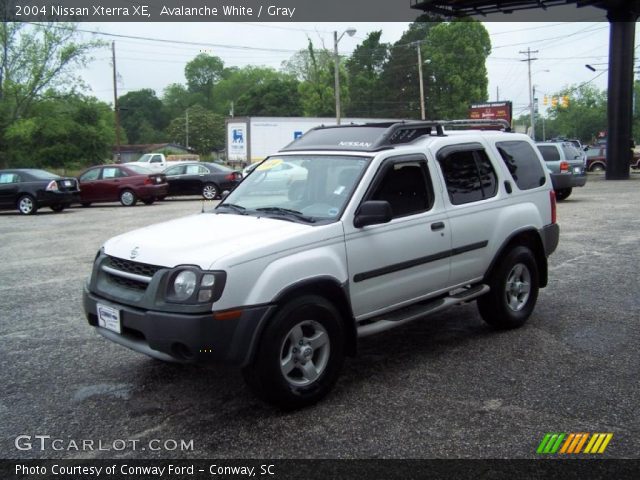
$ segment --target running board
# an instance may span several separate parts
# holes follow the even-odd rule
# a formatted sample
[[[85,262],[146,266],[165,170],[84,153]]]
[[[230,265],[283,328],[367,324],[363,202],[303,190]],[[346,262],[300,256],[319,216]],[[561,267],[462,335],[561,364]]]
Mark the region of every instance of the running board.
[[[357,333],[358,337],[364,337],[382,332],[405,324],[422,317],[448,308],[454,305],[463,303],[476,298],[490,291],[489,285],[480,284],[449,296],[426,302],[423,302],[403,308],[369,324],[357,327]]]

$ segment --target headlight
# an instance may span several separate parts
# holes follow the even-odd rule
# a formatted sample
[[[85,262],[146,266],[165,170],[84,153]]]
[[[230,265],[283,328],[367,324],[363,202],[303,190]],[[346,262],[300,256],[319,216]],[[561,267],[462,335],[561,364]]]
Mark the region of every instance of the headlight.
[[[174,292],[176,300],[185,300],[191,297],[195,291],[197,278],[195,273],[192,271],[186,270],[179,273],[175,278],[173,285]]]
[[[191,304],[200,303],[211,303],[219,299],[222,294],[226,279],[226,273],[223,271],[203,271],[194,266],[192,267],[182,266],[175,269],[169,275],[166,290],[165,299],[170,302]]]

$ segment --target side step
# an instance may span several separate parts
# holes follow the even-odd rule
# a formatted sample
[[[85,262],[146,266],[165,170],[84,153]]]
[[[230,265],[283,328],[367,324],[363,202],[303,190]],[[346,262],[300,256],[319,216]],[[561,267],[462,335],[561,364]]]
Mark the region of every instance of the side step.
[[[490,289],[488,285],[480,284],[461,291],[449,296],[430,301],[424,302],[409,306],[388,314],[372,323],[357,327],[357,333],[358,337],[364,337],[382,332],[405,324],[425,316],[448,308],[454,305],[469,301],[487,293]]]

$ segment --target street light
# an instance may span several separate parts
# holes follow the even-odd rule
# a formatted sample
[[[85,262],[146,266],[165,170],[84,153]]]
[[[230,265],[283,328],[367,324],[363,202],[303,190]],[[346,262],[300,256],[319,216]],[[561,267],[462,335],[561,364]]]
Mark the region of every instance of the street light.
[[[340,111],[341,108],[340,101],[339,68],[338,44],[346,32],[351,38],[356,32],[356,29],[351,27],[344,31],[338,37],[338,32],[334,30],[334,52],[335,82],[334,86],[335,90],[336,118],[336,124],[340,125],[341,114]]]

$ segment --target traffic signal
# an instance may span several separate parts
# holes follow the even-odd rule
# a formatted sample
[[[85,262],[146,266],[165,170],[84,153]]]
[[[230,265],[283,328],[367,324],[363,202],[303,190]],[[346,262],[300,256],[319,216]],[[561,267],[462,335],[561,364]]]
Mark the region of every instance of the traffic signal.
[[[566,96],[566,95],[562,97],[562,105],[565,109],[566,108],[569,106],[569,96]]]
[[[544,95],[543,100],[543,105],[546,106],[547,106],[549,102],[548,101],[548,96],[546,95]]]
[[[553,107],[557,107],[558,103],[558,97],[554,96],[551,100],[551,106]]]

